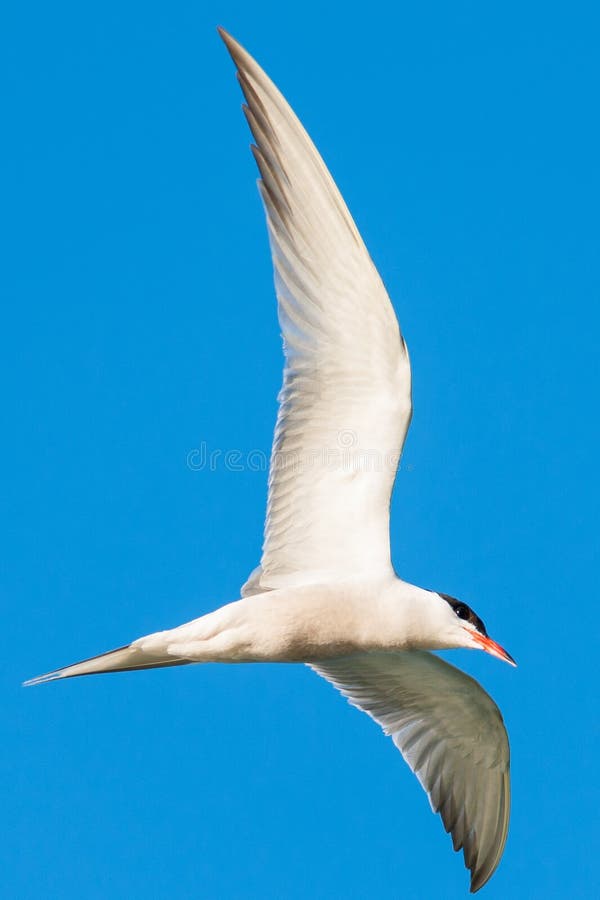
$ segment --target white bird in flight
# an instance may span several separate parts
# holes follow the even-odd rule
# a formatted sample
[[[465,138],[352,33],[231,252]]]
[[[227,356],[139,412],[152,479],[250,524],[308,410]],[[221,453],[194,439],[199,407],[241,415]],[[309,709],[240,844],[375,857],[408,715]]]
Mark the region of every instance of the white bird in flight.
[[[252,57],[224,30],[218,29],[233,60],[247,104],[243,108],[256,144],[251,147],[261,175],[258,185],[266,212],[285,361],[272,454],[262,560],[241,589],[241,598],[180,627],[144,636],[121,648],[27,681],[31,685],[75,676],[206,662],[304,662],[382,726],[420,781],[471,872],[471,892],[481,889],[497,868],[506,842],[510,809],[509,742],[499,708],[475,680],[428,651],[451,648],[477,648],[513,664],[511,656],[488,636],[482,620],[465,604],[445,594],[419,588],[397,578],[390,559],[389,508],[396,468],[411,418],[411,372],[407,348],[386,290],[345,204],[320,155],[285,99]]]

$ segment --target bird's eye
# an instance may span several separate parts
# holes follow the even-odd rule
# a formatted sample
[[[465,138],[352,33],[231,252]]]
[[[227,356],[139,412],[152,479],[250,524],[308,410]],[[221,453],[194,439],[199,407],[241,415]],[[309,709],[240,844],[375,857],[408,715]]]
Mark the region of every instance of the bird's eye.
[[[463,603],[458,603],[455,607],[455,613],[460,619],[467,620],[470,618],[471,611],[467,605]]]

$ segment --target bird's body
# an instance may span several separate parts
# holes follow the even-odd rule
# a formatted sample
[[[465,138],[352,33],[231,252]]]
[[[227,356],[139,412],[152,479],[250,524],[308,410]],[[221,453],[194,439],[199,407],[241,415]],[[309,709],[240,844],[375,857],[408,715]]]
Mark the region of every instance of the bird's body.
[[[399,579],[392,568],[389,538],[389,505],[396,469],[412,414],[410,361],[393,307],[346,206],[317,151],[285,100],[253,59],[226,32],[220,32],[234,60],[248,105],[244,109],[256,142],[253,150],[261,175],[259,186],[267,217],[285,356],[284,376],[274,440],[262,560],[235,601],[177,628],[146,635],[121,648],[33,679],[30,684],[88,674],[207,662],[305,662],[379,723],[392,738],[423,785],[472,873],[471,890],[477,890],[491,877],[501,857],[507,833],[510,801],[508,741],[500,713],[494,702],[473,679],[426,651],[459,647],[479,648],[512,663],[506,651],[489,638],[482,622],[467,605],[447,595],[417,587]]]
[[[382,579],[330,584],[317,584],[265,592],[238,600],[182,626],[142,638],[131,645],[132,650],[159,652],[168,656],[199,662],[305,662],[352,653],[374,651],[394,651],[435,647],[441,649],[456,646],[456,637],[450,629],[446,636],[441,627],[446,616],[452,625],[452,615],[442,607],[438,629],[438,595],[391,577]]]

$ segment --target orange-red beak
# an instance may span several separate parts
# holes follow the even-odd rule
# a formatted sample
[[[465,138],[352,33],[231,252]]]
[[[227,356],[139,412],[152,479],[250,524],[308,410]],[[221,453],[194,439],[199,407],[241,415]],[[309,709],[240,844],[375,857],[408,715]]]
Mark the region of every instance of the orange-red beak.
[[[488,637],[484,636],[477,632],[472,631],[468,629],[469,633],[473,640],[481,646],[481,648],[490,654],[516,667],[516,662],[508,652],[497,643]]]

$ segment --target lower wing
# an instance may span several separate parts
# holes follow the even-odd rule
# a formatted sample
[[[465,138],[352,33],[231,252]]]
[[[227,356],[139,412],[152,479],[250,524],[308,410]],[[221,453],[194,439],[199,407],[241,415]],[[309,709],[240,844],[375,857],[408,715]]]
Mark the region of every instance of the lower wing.
[[[431,653],[412,651],[395,653],[363,653],[312,663],[311,667],[341,691],[353,705],[369,714],[392,739],[427,793],[433,810],[440,813],[446,830],[451,833],[455,850],[463,849],[466,867],[471,871],[471,893],[479,890],[490,878],[499,864],[507,837],[510,808],[509,747],[507,733],[498,707],[475,680]]]

